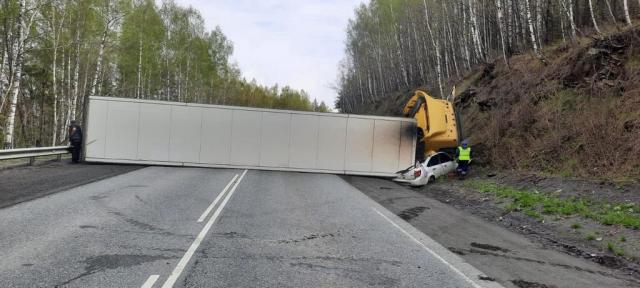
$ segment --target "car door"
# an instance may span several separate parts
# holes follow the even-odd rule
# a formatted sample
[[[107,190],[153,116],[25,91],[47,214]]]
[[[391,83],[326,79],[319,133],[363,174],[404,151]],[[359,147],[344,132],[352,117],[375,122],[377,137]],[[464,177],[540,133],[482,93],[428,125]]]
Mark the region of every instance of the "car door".
[[[439,155],[435,154],[429,158],[426,167],[427,165],[428,174],[432,175],[436,177],[439,177],[441,172],[440,171],[441,167],[440,166],[440,160]]]
[[[441,170],[441,175],[446,175],[451,172],[455,169],[453,159],[445,153],[439,153],[440,162]]]

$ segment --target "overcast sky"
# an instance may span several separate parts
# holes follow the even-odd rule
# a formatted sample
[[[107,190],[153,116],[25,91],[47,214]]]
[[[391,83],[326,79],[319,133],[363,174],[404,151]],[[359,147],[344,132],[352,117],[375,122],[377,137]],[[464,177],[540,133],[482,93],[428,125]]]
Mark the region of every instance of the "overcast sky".
[[[180,5],[193,7],[201,12],[210,31],[218,24],[227,36],[234,44],[234,58],[247,80],[256,79],[259,84],[271,86],[276,83],[281,86],[288,85],[296,89],[303,89],[309,93],[312,100],[325,101],[331,108],[337,96],[333,88],[336,84],[338,65],[343,57],[347,23],[354,13],[356,6],[364,0],[181,0],[176,0]]]

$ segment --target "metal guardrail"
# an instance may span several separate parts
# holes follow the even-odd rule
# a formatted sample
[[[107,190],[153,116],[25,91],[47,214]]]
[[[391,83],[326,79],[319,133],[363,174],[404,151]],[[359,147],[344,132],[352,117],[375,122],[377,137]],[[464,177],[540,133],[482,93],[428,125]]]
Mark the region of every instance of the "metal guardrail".
[[[69,146],[59,146],[57,147],[52,147],[30,148],[20,149],[0,150],[0,161],[4,160],[19,159],[29,158],[29,163],[30,165],[34,164],[36,157],[45,156],[58,156],[58,161],[60,161],[63,155],[69,153]]]

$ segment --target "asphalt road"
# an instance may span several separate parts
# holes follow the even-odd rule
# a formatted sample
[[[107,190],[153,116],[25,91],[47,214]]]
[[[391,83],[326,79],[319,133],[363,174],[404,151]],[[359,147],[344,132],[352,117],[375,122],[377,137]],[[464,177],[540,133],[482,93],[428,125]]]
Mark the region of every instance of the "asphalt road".
[[[0,209],[0,287],[500,287],[495,282],[480,280],[482,273],[360,192],[337,176],[295,173],[181,168],[150,167]]]
[[[21,166],[6,168],[0,168],[0,208],[2,208],[38,198],[61,191],[64,191],[79,186],[136,170],[143,166],[127,165],[87,164],[74,165],[69,163],[69,160],[62,161],[49,163],[45,165],[33,166]]]

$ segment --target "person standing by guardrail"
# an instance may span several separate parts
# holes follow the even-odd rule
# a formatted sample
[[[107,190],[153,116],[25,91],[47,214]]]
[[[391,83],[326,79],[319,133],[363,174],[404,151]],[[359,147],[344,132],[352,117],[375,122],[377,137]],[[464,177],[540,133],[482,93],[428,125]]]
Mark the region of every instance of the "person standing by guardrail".
[[[70,151],[72,155],[72,163],[79,163],[82,146],[83,136],[81,125],[80,127],[75,120],[71,120],[69,127],[69,133]]]

